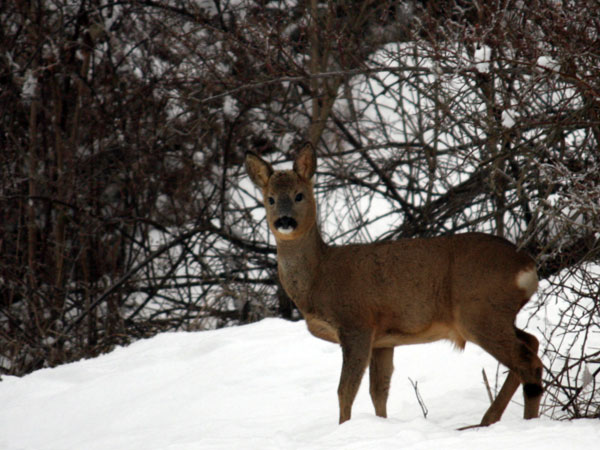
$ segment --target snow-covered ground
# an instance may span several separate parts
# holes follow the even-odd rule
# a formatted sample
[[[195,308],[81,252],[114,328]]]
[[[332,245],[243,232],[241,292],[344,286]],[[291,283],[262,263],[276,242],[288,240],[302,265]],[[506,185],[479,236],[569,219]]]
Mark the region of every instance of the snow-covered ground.
[[[395,352],[395,370],[388,407],[388,420],[375,417],[370,401],[366,376],[354,405],[352,420],[338,426],[337,386],[342,354],[338,347],[310,336],[303,322],[292,323],[270,318],[252,325],[206,332],[163,334],[94,359],[39,371],[22,378],[4,377],[0,385],[0,449],[62,450],[123,449],[224,449],[423,449],[596,449],[600,440],[600,423],[596,420],[558,422],[545,418],[529,421],[522,420],[521,393],[517,394],[501,422],[488,428],[455,431],[460,426],[478,423],[489,402],[480,373],[484,367],[493,385],[496,368],[494,360],[472,344],[461,354],[445,343],[400,347]],[[409,378],[418,383],[418,389],[429,412],[424,419]]]

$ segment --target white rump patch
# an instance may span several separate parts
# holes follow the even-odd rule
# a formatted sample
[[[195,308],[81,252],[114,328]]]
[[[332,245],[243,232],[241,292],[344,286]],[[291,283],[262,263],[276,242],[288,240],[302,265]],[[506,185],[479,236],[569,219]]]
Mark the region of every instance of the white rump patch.
[[[528,298],[536,292],[538,284],[538,277],[534,266],[525,270],[519,272],[516,277],[516,283],[519,288],[525,291],[526,296]]]

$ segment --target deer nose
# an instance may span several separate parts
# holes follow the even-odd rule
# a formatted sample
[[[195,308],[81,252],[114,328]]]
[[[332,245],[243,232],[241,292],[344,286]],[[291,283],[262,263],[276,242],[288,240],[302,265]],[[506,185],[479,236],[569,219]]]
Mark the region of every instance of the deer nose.
[[[296,220],[288,216],[284,216],[277,219],[274,224],[278,232],[285,234],[291,233],[298,225]]]
[[[290,197],[286,195],[281,195],[277,202],[277,207],[278,211],[282,216],[283,217],[290,213],[292,209],[293,205],[293,203]]]

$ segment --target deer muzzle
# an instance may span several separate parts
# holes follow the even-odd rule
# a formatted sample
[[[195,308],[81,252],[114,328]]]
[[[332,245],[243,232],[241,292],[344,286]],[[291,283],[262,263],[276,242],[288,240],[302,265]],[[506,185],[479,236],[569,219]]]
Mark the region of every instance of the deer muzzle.
[[[288,216],[284,216],[277,219],[274,223],[274,225],[278,232],[284,234],[288,234],[292,232],[296,229],[298,225],[296,220]]]

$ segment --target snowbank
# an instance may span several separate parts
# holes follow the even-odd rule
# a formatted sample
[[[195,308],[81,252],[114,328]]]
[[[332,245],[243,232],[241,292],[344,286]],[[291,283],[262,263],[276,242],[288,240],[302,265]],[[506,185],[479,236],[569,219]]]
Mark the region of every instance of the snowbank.
[[[337,384],[341,362],[341,353],[338,347],[310,336],[302,322],[294,323],[272,319],[248,326],[195,333],[168,333],[118,349],[108,355],[51,369],[41,370],[23,378],[5,377],[0,384],[0,448],[42,450],[145,449],[321,449],[525,449],[530,450],[554,448],[584,449],[595,448],[600,438],[598,421],[557,422],[544,418],[527,422],[521,419],[522,407],[514,402],[509,406],[502,421],[492,427],[458,432],[455,428],[479,422],[488,402],[480,371],[484,367],[493,385],[497,366],[492,358],[472,344],[462,353],[453,350],[449,344],[439,343],[397,348],[387,419],[376,418],[370,402],[366,376],[353,408],[353,419],[340,427],[337,423]],[[430,413],[425,420],[408,377],[415,381]],[[520,403],[520,392],[514,398]]]

